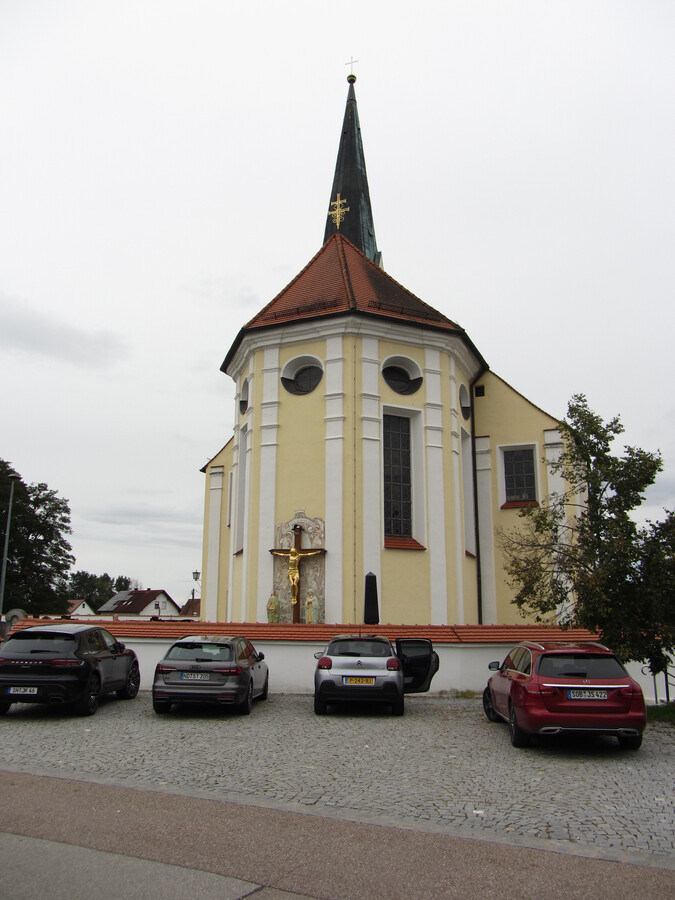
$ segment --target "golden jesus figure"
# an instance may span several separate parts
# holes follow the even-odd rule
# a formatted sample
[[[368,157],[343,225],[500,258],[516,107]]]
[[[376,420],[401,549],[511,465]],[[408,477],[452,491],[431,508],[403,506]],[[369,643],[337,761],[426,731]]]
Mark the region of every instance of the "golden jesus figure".
[[[291,589],[291,604],[295,606],[298,602],[300,572],[300,562],[303,557],[322,554],[326,551],[322,549],[308,550],[299,550],[293,547],[289,550],[270,550],[273,555],[288,557],[288,578]]]
[[[294,546],[289,549],[270,549],[271,554],[282,557],[288,557],[288,578],[291,590],[292,621],[297,624],[300,620],[300,610],[298,601],[300,590],[300,564],[304,556],[323,555],[327,551],[323,548],[317,549],[301,549],[302,533],[302,526],[297,522],[292,528],[294,535]],[[311,620],[311,608],[308,608],[308,616]]]

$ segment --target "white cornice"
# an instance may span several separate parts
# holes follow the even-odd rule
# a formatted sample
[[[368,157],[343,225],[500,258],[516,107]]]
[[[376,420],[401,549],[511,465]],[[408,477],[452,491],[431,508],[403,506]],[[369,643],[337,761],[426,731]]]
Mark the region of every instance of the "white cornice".
[[[245,334],[227,370],[227,374],[235,380],[239,377],[247,361],[256,350],[277,346],[286,346],[338,336],[350,336],[367,337],[380,341],[392,341],[426,349],[433,349],[453,355],[471,379],[480,371],[481,363],[462,338],[460,333],[427,328],[418,324],[409,324],[354,315],[347,315],[338,317],[306,320],[271,328],[250,331]]]

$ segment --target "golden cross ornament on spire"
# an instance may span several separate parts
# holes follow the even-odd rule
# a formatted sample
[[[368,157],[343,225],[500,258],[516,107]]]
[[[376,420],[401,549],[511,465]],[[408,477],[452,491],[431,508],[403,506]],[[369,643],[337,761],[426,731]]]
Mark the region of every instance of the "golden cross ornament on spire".
[[[350,74],[353,75],[353,64],[359,62],[359,60],[355,60],[352,56],[351,59],[344,64],[350,66]]]
[[[341,198],[341,194],[337,192],[337,197],[336,201],[331,201],[330,206],[333,208],[329,211],[328,216],[331,217],[338,231],[341,223],[345,217],[345,213],[350,211],[350,207],[346,207],[347,200]]]

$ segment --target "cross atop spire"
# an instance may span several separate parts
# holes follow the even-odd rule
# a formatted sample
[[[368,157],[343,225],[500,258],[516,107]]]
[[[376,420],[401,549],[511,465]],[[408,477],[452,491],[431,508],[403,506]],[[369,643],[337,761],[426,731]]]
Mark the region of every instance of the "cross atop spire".
[[[352,59],[345,65],[350,65],[352,70],[348,78],[349,88],[332,190],[328,207],[324,241],[339,231],[377,265],[381,265],[381,253],[377,248],[361,134],[354,85],[356,77],[353,73],[353,65],[357,60]]]

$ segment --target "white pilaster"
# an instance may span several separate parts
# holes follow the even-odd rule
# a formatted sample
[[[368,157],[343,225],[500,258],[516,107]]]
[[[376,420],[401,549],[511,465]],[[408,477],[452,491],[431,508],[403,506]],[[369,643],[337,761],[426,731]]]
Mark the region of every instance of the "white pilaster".
[[[497,624],[497,614],[496,591],[492,492],[491,491],[491,453],[489,437],[480,437],[475,440],[476,452],[477,505],[479,523],[478,532],[480,551],[480,562],[483,618],[483,624]]]
[[[325,486],[326,543],[325,568],[325,623],[336,623],[342,621],[343,581],[343,528],[344,430],[344,360],[341,334],[326,339],[325,380],[325,438],[326,442],[325,463]]]
[[[231,541],[229,550],[230,554],[227,594],[227,621],[232,621],[233,607],[233,595],[234,573],[233,555],[238,548],[238,523],[240,512],[239,496],[241,492],[239,474],[239,427],[235,424],[233,440],[232,474],[231,478],[232,492],[230,501],[232,514],[230,527]]]
[[[223,484],[223,466],[211,468],[209,476],[208,544],[207,553],[207,570],[204,574],[205,589],[203,593],[203,615],[206,621],[214,622],[218,620],[217,612],[219,579],[220,561]]]
[[[381,432],[379,384],[380,361],[378,356],[379,348],[378,340],[373,338],[362,338],[361,377],[362,381],[361,406],[363,497],[362,512],[363,528],[363,549],[364,575],[371,572],[377,577],[378,593],[381,589],[382,502],[381,491]]]
[[[257,586],[256,613],[257,621],[262,622],[267,620],[267,603],[273,584],[273,559],[269,551],[274,545],[274,535],[276,500],[279,394],[280,372],[278,346],[265,348],[263,360],[263,385],[260,415],[260,452],[257,563]]]
[[[461,453],[459,415],[459,392],[457,380],[455,358],[451,355],[450,360],[451,421],[452,434],[451,439],[451,460],[453,484],[452,495],[452,512],[454,532],[454,547],[453,552],[455,603],[455,622],[460,625],[465,623],[465,608],[463,591],[464,549],[462,521],[463,517],[463,509],[461,503],[461,482],[460,471]]]
[[[426,462],[426,488],[428,519],[428,530],[426,544],[429,553],[430,581],[430,609],[432,625],[447,624],[447,571],[445,545],[446,537],[444,504],[443,435],[440,355],[437,350],[426,349],[424,380],[426,393],[424,422]]]
[[[561,433],[559,429],[546,429],[544,432],[544,454],[546,461],[547,482],[546,489],[542,492],[550,496],[556,494],[563,494],[565,490],[565,485],[564,480],[560,471],[552,472],[552,464],[558,461],[563,451],[563,443]]]

